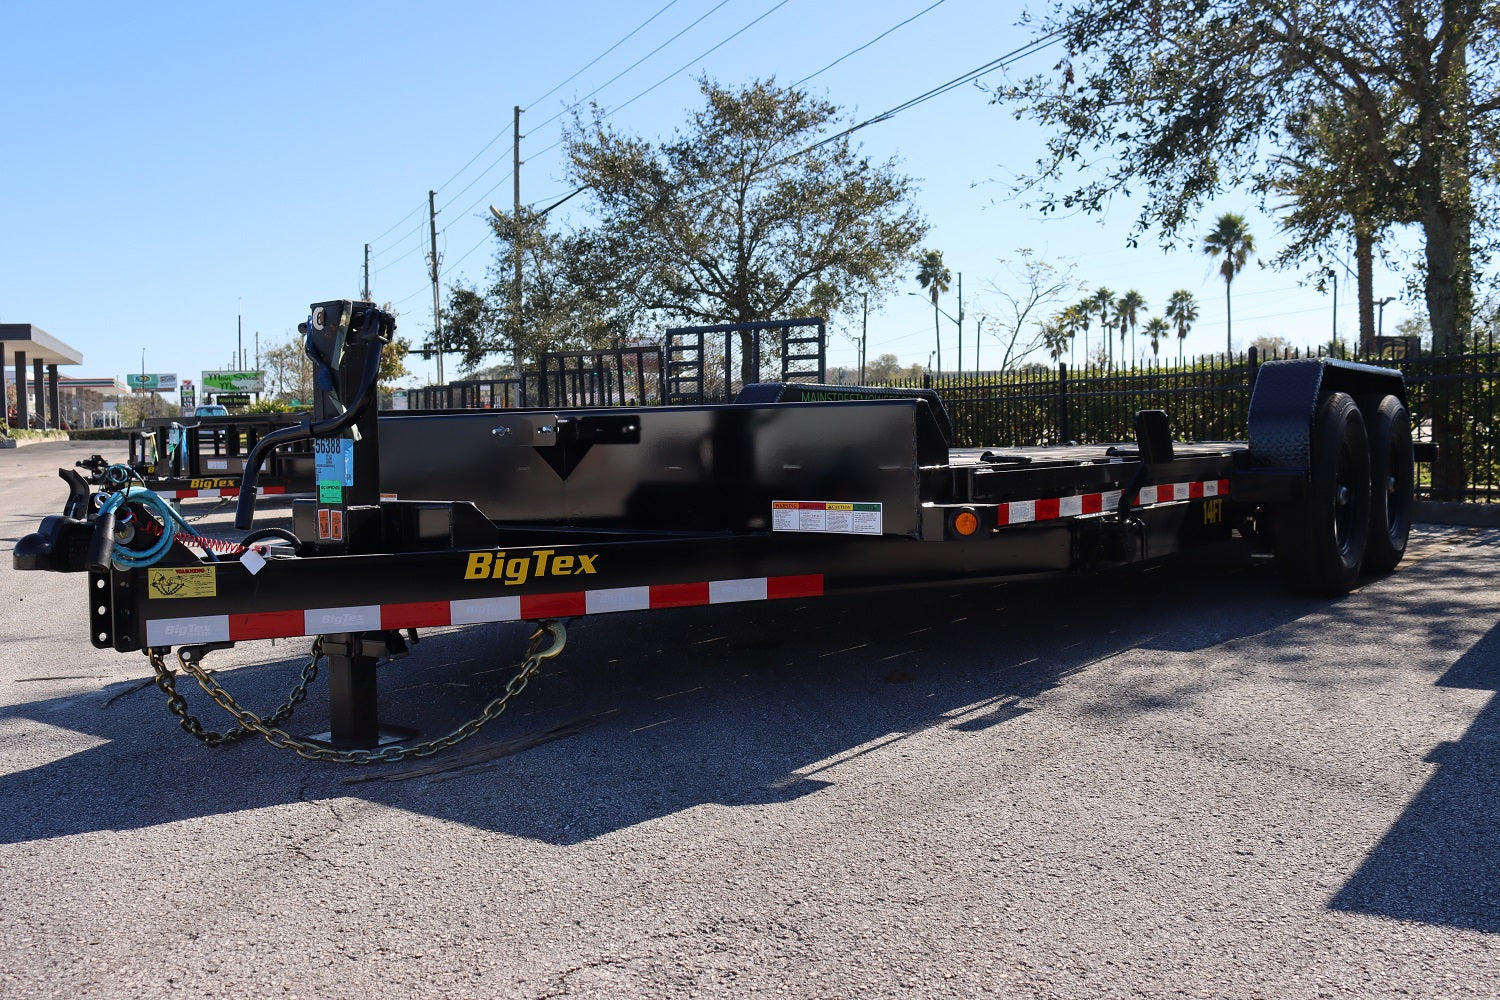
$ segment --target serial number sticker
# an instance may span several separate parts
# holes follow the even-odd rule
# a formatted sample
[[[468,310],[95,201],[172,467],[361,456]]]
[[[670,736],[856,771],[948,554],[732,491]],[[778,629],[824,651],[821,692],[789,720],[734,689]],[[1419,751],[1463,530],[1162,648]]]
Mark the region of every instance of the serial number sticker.
[[[346,487],[354,485],[353,468],[353,440],[346,438],[320,438],[314,440],[315,474],[315,483],[337,483]]]
[[[150,599],[167,598],[171,599],[216,597],[216,568],[211,566],[196,567],[153,568],[148,570],[148,591]]]
[[[815,501],[774,501],[772,505],[772,530],[790,532],[858,534],[863,535],[881,535],[883,531],[883,505],[877,502]]]

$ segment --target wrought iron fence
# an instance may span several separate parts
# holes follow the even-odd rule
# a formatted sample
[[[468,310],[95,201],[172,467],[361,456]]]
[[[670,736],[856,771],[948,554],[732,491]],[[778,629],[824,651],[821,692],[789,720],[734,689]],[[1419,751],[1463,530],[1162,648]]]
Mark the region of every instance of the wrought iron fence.
[[[1130,440],[1134,413],[1141,409],[1163,409],[1169,414],[1175,439],[1186,441],[1245,440],[1247,413],[1256,371],[1263,361],[1311,356],[1321,353],[1295,351],[1264,358],[1254,348],[1239,357],[1202,359],[1179,365],[1150,365],[1127,370],[1071,372],[1066,366],[1032,366],[1018,371],[936,376],[883,383],[900,387],[932,388],[944,399],[955,429],[955,444],[962,447],[1012,447],[1073,442],[1088,444]],[[1403,369],[1417,441],[1444,450],[1461,485],[1435,486],[1433,462],[1419,463],[1417,492],[1426,499],[1500,503],[1500,353],[1492,341],[1471,352],[1452,356],[1419,355],[1371,362]],[[547,370],[550,405],[650,405],[662,402],[661,360],[644,357],[612,360],[616,389],[599,389],[600,379],[572,361]],[[542,392],[542,373],[528,373],[524,395],[515,379],[412,390],[412,408],[482,408],[537,404]]]
[[[1239,357],[1196,361],[1183,366],[1150,366],[1130,370],[1070,372],[1064,364],[1053,368],[1035,366],[1018,372],[932,376],[889,384],[934,388],[947,404],[960,447],[1044,445],[1063,442],[1100,443],[1130,440],[1133,414],[1139,409],[1163,409],[1169,414],[1175,439],[1186,441],[1241,440],[1247,437],[1248,406],[1256,372],[1263,361],[1319,355],[1297,351],[1262,358],[1254,348]],[[1399,368],[1406,374],[1415,438],[1449,456],[1459,485],[1435,485],[1435,462],[1419,462],[1417,492],[1424,499],[1500,503],[1500,353],[1491,342],[1483,350],[1457,355],[1415,355],[1396,360],[1372,359],[1370,363]]]

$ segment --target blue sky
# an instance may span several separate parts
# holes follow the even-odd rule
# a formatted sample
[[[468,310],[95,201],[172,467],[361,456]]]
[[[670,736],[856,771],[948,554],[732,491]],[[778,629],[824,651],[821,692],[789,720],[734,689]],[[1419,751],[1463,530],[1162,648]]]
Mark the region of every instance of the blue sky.
[[[652,138],[667,136],[698,101],[696,78],[705,73],[728,85],[773,76],[783,84],[803,79],[932,5],[932,0],[651,0],[639,5],[560,1],[549,5],[438,1],[431,3],[11,4],[1,16],[5,152],[0,200],[0,322],[32,323],[84,352],[85,364],[64,374],[108,377],[144,369],[188,378],[235,363],[237,318],[242,318],[244,351],[286,340],[313,301],[359,295],[364,244],[372,243],[372,298],[396,304],[400,333],[417,342],[430,327],[432,304],[426,269],[426,192],[436,188],[444,279],[482,280],[492,255],[484,219],[488,204],[511,205],[511,107],[523,106],[522,201],[541,206],[568,191],[558,144],[568,105],[592,94],[619,128]],[[971,366],[976,315],[1002,311],[996,284],[1020,248],[1075,269],[1080,284],[1141,291],[1156,316],[1172,290],[1187,287],[1202,300],[1188,352],[1223,350],[1223,282],[1195,244],[1168,255],[1150,238],[1126,245],[1135,206],[1119,204],[1105,217],[1039,218],[1010,189],[1040,151],[1038,133],[967,85],[857,134],[867,155],[896,158],[919,181],[917,202],[933,228],[927,240],[965,280],[965,366]],[[1027,43],[1017,6],[985,0],[944,0],[907,24],[805,84],[863,121]],[[1251,266],[1234,281],[1235,345],[1276,334],[1300,344],[1326,342],[1333,331],[1332,299],[1299,285],[1299,275]],[[870,316],[869,353],[925,364],[933,347],[932,313],[909,274]],[[1196,230],[1201,236],[1219,211],[1245,211],[1265,258],[1280,246],[1277,230],[1247,196],[1216,201]],[[831,362],[852,364],[859,319],[840,318],[830,336]],[[1351,279],[1342,278],[1337,320],[1342,339],[1357,333]],[[1046,69],[1058,56],[1055,48],[1014,66],[1017,76]],[[1377,274],[1376,297],[1402,293],[1398,274]],[[1385,308],[1385,333],[1412,310],[1400,300]],[[430,381],[434,364],[413,357],[411,385]],[[953,327],[944,326],[944,362],[953,367]],[[980,360],[999,354],[986,336]]]

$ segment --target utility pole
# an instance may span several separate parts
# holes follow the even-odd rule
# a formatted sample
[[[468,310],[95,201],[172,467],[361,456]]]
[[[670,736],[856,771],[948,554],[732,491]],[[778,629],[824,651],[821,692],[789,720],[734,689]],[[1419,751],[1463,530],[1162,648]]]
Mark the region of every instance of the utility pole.
[[[522,162],[520,155],[520,120],[522,109],[514,105],[513,177],[513,206],[515,231],[512,242],[513,257],[512,320],[516,377],[518,381],[518,399],[521,405],[525,405],[525,388],[521,340],[522,332],[522,218],[520,170]]]
[[[364,262],[363,273],[364,277],[362,297],[363,301],[370,301],[370,285],[369,276],[370,254],[370,244],[366,243],[364,246]]]
[[[237,338],[236,369],[243,370],[244,364],[243,349],[242,326],[242,316],[237,316]]]
[[[1333,318],[1332,338],[1330,346],[1333,355],[1337,357],[1338,351],[1337,297],[1338,288],[1337,275],[1336,271],[1332,272],[1333,306],[1332,312]]]
[[[429,190],[429,197],[431,253],[429,258],[434,302],[434,318],[433,345],[436,356],[436,380],[438,385],[445,385],[443,369],[443,346],[441,328],[439,266],[439,258],[436,245],[435,206],[435,191]]]
[[[868,316],[868,293],[864,292],[862,296],[862,308],[863,312],[859,359],[859,384],[864,385],[866,379]]]
[[[960,375],[963,371],[962,356],[962,323],[964,318],[963,303],[963,297],[962,272],[958,272],[957,276],[958,290],[958,316],[956,321],[957,329],[958,352],[957,369]]]

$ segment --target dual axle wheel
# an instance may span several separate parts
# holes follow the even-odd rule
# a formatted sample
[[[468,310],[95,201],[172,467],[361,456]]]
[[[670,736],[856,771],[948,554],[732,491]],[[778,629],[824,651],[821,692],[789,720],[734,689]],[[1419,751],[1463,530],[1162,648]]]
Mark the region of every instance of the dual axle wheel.
[[[1388,395],[1367,400],[1363,410],[1346,392],[1330,392],[1321,399],[1313,422],[1311,438],[1311,471],[1306,491],[1299,500],[1277,506],[1274,512],[1273,539],[1276,566],[1289,587],[1300,592],[1328,596],[1347,593],[1362,574],[1387,573],[1400,562],[1406,547],[1411,522],[1414,469],[1410,416],[1398,397]]]

